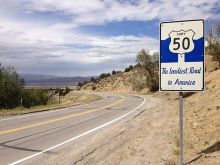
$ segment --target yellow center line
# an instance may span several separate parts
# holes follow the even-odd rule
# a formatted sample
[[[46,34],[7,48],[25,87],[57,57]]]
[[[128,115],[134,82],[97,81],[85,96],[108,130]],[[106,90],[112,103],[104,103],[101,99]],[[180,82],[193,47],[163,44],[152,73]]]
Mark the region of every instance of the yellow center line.
[[[70,115],[57,118],[42,122],[32,124],[16,128],[7,130],[4,130],[0,131],[0,135],[2,135],[16,132],[32,128],[45,125],[61,121],[72,118],[74,117],[83,115],[93,112],[107,108],[113,107],[113,106],[117,105],[125,99],[123,96],[119,96],[122,98],[120,100],[116,102],[99,108],[93,109],[89,111],[79,113]]]

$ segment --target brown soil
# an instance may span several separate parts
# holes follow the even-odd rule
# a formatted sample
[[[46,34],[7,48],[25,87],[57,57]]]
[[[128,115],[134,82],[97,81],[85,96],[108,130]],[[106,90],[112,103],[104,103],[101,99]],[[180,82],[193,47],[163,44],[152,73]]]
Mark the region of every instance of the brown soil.
[[[91,90],[95,89],[97,91],[102,91],[121,92],[139,92],[142,90],[146,92],[148,92],[145,87],[144,89],[146,78],[146,77],[144,74],[142,69],[133,69],[132,71],[126,72],[118,73],[109,77],[101,79],[99,82],[95,83],[89,83],[83,86],[82,89],[85,90]]]

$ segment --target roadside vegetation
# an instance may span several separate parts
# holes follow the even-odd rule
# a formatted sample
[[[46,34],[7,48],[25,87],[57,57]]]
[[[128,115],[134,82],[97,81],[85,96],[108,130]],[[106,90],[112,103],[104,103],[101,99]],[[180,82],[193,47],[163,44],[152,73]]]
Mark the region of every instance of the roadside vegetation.
[[[212,31],[206,38],[207,44],[208,42],[207,50],[206,50],[208,54],[212,55],[212,59],[215,61],[217,61],[219,65],[218,68],[219,70],[220,66],[220,24],[217,24],[215,29],[216,33],[215,31],[214,35]]]
[[[151,92],[158,91],[159,87],[159,78],[158,74],[159,68],[159,54],[160,53],[156,52],[152,55],[151,55],[143,49],[139,52],[138,52],[136,61],[138,62],[145,72],[144,72],[146,76],[146,84],[147,88],[149,88]]]
[[[5,67],[0,64],[0,108],[3,109],[12,109],[17,107],[18,106],[23,106],[26,108],[28,108],[32,106],[41,105],[46,105],[49,99],[49,96],[47,95],[47,91],[38,89],[30,90],[25,90],[24,87],[25,83],[23,79],[20,78],[18,74],[13,67]]]
[[[53,109],[62,108],[66,107],[80,104],[85,103],[83,104],[88,103],[102,99],[101,98],[101,96],[93,94],[77,93],[71,91],[66,95],[64,96],[60,96],[60,101],[58,101],[58,95],[53,95],[53,97],[48,101],[46,105],[40,104],[42,105],[38,105],[31,107],[27,108],[19,106],[12,109],[0,109],[0,116],[4,116],[15,115],[23,114],[27,113],[44,111]]]
[[[90,94],[74,93],[71,92],[70,88],[66,87],[67,88],[45,89],[24,89],[25,81],[21,78],[20,78],[18,74],[14,68],[9,66],[10,67],[5,67],[0,64],[0,115],[7,115],[27,113],[35,111],[47,110],[49,109],[63,107],[68,106],[79,103],[86,103],[100,99],[100,96]]]
[[[110,73],[103,73],[96,77],[92,77],[90,81],[86,81],[78,84],[78,88],[83,89],[87,87],[85,86],[89,86],[89,89],[94,90],[100,90],[101,86],[108,85],[103,83],[111,83],[111,85],[115,85],[112,81],[117,80],[117,76],[119,80],[116,82],[118,86],[124,86],[124,88],[130,88],[134,91],[138,92],[144,90],[144,89],[148,89],[152,92],[158,91],[159,87],[159,79],[158,75],[159,67],[158,69],[159,59],[159,53],[157,52],[151,54],[147,51],[143,49],[143,50],[139,51],[136,56],[136,62],[138,62],[134,65],[130,65],[126,68],[125,68],[123,72],[114,70]]]

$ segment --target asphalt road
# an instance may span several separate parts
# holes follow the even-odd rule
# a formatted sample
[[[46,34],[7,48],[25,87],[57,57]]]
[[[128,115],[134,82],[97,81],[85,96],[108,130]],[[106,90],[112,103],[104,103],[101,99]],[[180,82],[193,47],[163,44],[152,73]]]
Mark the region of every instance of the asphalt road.
[[[28,160],[33,165],[36,160],[32,158],[39,157],[46,153],[50,153],[54,149],[68,143],[76,143],[77,140],[100,128],[108,125],[117,120],[122,116],[131,112],[136,108],[143,104],[144,100],[142,97],[124,94],[119,95],[109,94],[105,94],[102,100],[88,104],[76,106],[55,110],[24,115],[5,118],[0,118],[0,165],[9,164],[21,164]]]

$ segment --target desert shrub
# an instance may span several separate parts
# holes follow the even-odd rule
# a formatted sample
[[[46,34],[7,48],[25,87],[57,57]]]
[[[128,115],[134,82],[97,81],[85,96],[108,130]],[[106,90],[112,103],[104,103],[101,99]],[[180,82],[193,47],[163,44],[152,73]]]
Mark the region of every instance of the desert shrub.
[[[138,52],[136,60],[145,70],[146,71],[145,74],[147,78],[146,79],[146,84],[148,88],[152,91],[157,91],[159,88],[159,77],[158,73],[159,69],[159,53],[155,53],[151,56],[148,51],[147,53],[144,49],[139,52]]]
[[[27,89],[29,90],[24,90],[22,95],[23,101],[23,106],[27,108],[28,108],[38,105],[46,105],[48,101],[49,97],[48,98],[48,94],[46,90],[38,89]]]
[[[131,65],[130,64],[128,68],[125,68],[125,72],[127,72],[131,71],[134,67]]]
[[[80,83],[78,85],[80,84],[81,86],[81,87],[89,83],[88,81],[84,81],[83,83]]]
[[[90,79],[91,82],[94,82],[95,80],[94,76],[93,78],[92,76]]]
[[[117,73],[114,69],[112,72],[112,75],[115,75]]]
[[[69,87],[64,88],[66,89],[58,88],[55,90],[55,94],[58,94],[60,96],[64,96],[68,94],[71,90]]]
[[[140,91],[145,88],[146,84],[145,82],[141,81],[136,79],[136,80],[132,82],[132,89],[136,91]]]
[[[103,73],[98,77],[101,79],[111,76],[111,74],[109,73]]]
[[[77,86],[80,87],[84,86],[83,85],[80,81]]]
[[[96,90],[96,86],[92,86],[92,90]]]
[[[70,88],[66,86],[66,87],[64,91],[63,96],[67,95],[71,90]]]
[[[157,91],[158,91],[159,87],[159,76],[157,74],[153,76],[152,76],[148,74],[146,80],[146,84],[147,86],[152,92]]]
[[[141,64],[139,63],[135,65],[134,66],[135,70],[136,68],[140,68],[141,66]]]

